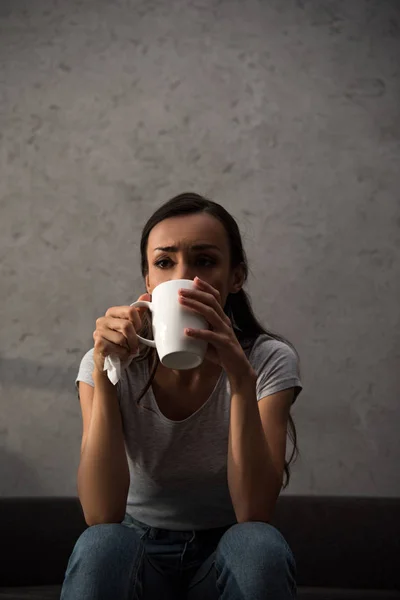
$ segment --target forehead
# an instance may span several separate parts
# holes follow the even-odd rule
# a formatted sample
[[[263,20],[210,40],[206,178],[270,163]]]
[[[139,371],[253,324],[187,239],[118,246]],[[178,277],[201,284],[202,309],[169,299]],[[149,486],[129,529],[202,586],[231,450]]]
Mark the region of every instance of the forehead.
[[[188,215],[168,218],[156,225],[151,231],[149,236],[148,247],[149,250],[158,246],[183,245],[187,246],[197,243],[209,243],[218,247],[222,252],[226,252],[229,248],[227,235],[224,227],[220,221],[211,215],[203,213]]]

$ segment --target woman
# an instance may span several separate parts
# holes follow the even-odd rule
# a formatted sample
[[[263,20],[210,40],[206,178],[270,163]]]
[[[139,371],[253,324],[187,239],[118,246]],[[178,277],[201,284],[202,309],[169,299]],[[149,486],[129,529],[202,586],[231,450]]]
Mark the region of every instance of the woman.
[[[69,561],[61,596],[62,600],[117,600],[139,599],[240,600],[288,599],[295,597],[295,565],[291,551],[280,533],[269,523],[288,468],[285,458],[288,427],[296,449],[296,436],[289,410],[301,389],[295,350],[278,336],[267,333],[255,319],[244,289],[248,268],[237,223],[223,207],[196,194],[181,194],[160,207],[144,226],[141,242],[141,266],[147,292],[139,297],[148,300],[157,284],[173,279],[194,279],[196,289],[180,294],[181,305],[206,317],[211,329],[184,332],[209,343],[203,365],[188,371],[173,371],[161,365],[154,350],[139,345],[135,332],[150,333],[147,311],[127,306],[112,307],[95,323],[94,348],[83,357],[77,379],[83,419],[83,431],[78,480],[79,496],[88,527],[77,542]],[[122,361],[135,357],[114,388],[104,370],[104,357],[111,354],[118,355]]]

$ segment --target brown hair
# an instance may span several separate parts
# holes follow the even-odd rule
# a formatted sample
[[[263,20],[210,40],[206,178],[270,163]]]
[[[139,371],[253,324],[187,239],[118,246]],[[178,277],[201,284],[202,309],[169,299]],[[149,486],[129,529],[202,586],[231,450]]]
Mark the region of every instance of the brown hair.
[[[158,208],[148,220],[143,229],[140,243],[141,261],[141,271],[144,278],[148,272],[147,250],[149,234],[158,223],[168,218],[205,212],[219,220],[225,228],[229,241],[231,266],[235,267],[243,263],[246,281],[248,274],[248,264],[239,229],[235,219],[220,205],[206,198],[195,193],[184,193],[176,196]],[[243,288],[237,294],[229,294],[224,309],[231,320],[237,337],[245,351],[250,349],[259,335],[266,334],[289,345],[297,355],[297,351],[290,342],[281,336],[266,329],[260,324],[254,314],[249,297]],[[152,348],[145,346],[141,346],[137,361],[148,360],[150,367],[150,377],[137,399],[138,404],[152,383],[159,363],[157,352]],[[289,414],[288,429],[288,436],[292,444],[292,450],[289,457],[285,462],[285,475],[283,487],[288,485],[290,477],[290,465],[298,456],[297,434],[293,418]],[[151,337],[151,323],[146,312],[142,320],[143,324],[140,333],[145,337]]]

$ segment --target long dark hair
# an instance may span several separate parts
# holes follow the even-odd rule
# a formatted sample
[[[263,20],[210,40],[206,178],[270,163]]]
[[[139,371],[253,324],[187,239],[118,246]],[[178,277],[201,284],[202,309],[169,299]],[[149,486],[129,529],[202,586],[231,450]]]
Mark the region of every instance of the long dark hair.
[[[176,196],[157,209],[144,226],[142,233],[140,245],[141,259],[141,271],[144,279],[148,272],[147,248],[149,235],[152,229],[159,223],[169,218],[200,213],[208,213],[220,221],[224,227],[228,236],[230,251],[230,263],[232,269],[242,263],[246,280],[248,276],[248,264],[237,222],[222,206],[198,194],[188,192]],[[237,337],[245,351],[250,349],[259,335],[267,334],[271,337],[287,344],[297,353],[292,344],[283,337],[264,328],[254,315],[249,297],[243,288],[237,293],[228,295],[224,310],[231,320]],[[148,381],[137,399],[138,403],[150,387],[153,381],[159,362],[158,355],[154,349],[146,346],[141,346],[137,361],[148,360],[150,367],[150,376]],[[288,429],[288,436],[292,444],[292,449],[290,455],[285,462],[283,488],[288,485],[290,477],[290,465],[298,456],[297,434],[293,418],[289,414]],[[142,319],[142,326],[140,334],[146,337],[151,337],[151,323],[146,312]]]

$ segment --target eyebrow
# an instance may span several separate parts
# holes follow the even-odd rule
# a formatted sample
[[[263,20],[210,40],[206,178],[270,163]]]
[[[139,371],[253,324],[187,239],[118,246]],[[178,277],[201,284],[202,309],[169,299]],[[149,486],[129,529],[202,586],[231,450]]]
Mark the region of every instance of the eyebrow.
[[[208,250],[212,249],[221,252],[220,248],[218,246],[211,244],[203,243],[201,244],[195,244],[190,247],[191,250],[200,251]],[[153,250],[156,251],[161,251],[175,253],[179,250],[178,246],[170,245],[172,246],[157,247]]]

